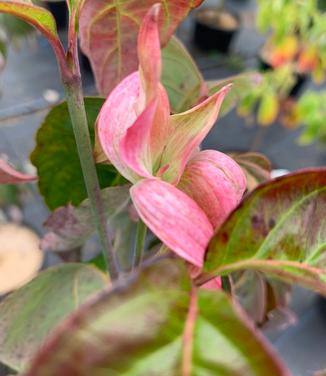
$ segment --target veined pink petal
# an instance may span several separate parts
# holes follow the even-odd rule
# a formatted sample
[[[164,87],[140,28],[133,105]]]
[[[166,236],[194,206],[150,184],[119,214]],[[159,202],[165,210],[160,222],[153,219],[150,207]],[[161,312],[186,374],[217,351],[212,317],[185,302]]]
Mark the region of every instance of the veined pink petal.
[[[13,184],[24,183],[37,180],[37,177],[32,175],[26,174],[19,172],[12,167],[12,166],[2,159],[0,159],[0,184]]]
[[[238,204],[241,200],[246,188],[246,178],[240,166],[231,158],[225,154],[214,150],[206,150],[198,153],[189,161],[177,187],[193,198],[206,214],[210,220],[215,230],[223,223],[229,214]]]
[[[160,81],[161,69],[161,60],[160,41],[158,25],[158,20],[161,7],[160,2],[152,6],[144,18],[141,25],[138,36],[138,56],[140,68],[140,73],[147,103],[157,96],[158,86]]]
[[[152,177],[152,169],[150,145],[150,139],[152,126],[157,106],[157,100],[153,99],[141,114],[137,118],[133,125],[127,129],[125,136],[122,139],[120,145],[120,155],[123,160],[134,172],[143,177]]]
[[[215,123],[223,100],[231,85],[227,85],[218,92],[207,99],[195,107],[183,113],[170,116],[171,130],[171,134],[163,154],[161,162],[161,166],[169,164],[170,168],[166,172],[162,178],[174,184],[178,182],[181,176],[187,162],[194,149],[198,147]]]
[[[132,199],[137,211],[144,222],[155,234],[159,239],[178,255],[187,261],[197,266],[202,267],[204,254],[208,243],[213,233],[213,228],[206,215],[198,205],[187,195],[170,184],[156,179],[146,179],[139,182],[130,189]]]
[[[120,144],[127,131],[135,122],[138,116],[140,107],[139,101],[140,83],[139,73],[135,72],[124,79],[111,93],[105,102],[99,114],[97,121],[97,133],[98,139],[104,152],[110,161],[124,177],[133,182],[138,181],[138,175],[122,160],[120,153]]]

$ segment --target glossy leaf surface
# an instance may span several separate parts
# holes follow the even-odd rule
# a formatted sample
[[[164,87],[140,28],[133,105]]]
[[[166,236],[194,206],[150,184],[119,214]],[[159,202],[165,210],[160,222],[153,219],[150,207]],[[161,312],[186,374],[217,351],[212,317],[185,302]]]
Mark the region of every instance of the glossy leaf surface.
[[[49,39],[54,40],[58,39],[57,31],[55,21],[51,13],[43,7],[39,7],[28,1],[8,0],[2,0],[0,3],[0,12],[10,14],[17,17],[22,19],[31,24],[35,27]]]
[[[37,134],[36,142],[36,146],[31,155],[31,161],[37,168],[39,179],[39,189],[50,209],[54,209],[67,204],[77,205],[83,201],[87,196],[78,155],[74,136],[66,101],[56,106],[49,112]],[[97,170],[101,187],[102,188],[126,182],[120,176],[113,166],[107,165],[97,165]],[[85,98],[85,104],[92,141],[94,142],[94,125],[99,111],[104,101],[102,98]]]
[[[222,375],[265,376],[270,373],[276,376],[289,375],[279,361],[275,360],[273,352],[261,336],[257,334],[237,307],[233,306],[228,297],[221,291],[214,292],[208,291],[191,292],[190,280],[182,264],[173,260],[165,259],[144,269],[138,277],[131,278],[127,284],[117,286],[113,290],[104,292],[85,305],[60,325],[34,359],[26,376],[83,375],[87,374],[97,376],[109,374],[173,376],[182,375]],[[78,353],[78,363],[73,355]]]
[[[316,168],[287,175],[263,184],[253,191],[231,215],[213,238],[209,246],[204,267],[205,272],[213,274],[226,274],[235,270],[254,269],[263,272],[291,283],[297,283],[326,295],[326,216],[326,168]]]
[[[187,315],[189,300],[190,281],[184,268],[179,264],[164,261],[146,270],[137,278],[132,278],[128,284],[118,286],[112,290],[104,292],[88,304],[67,319],[55,332],[33,361],[31,367],[25,376],[76,375],[91,375],[96,376],[106,374],[142,375],[154,373],[158,375],[173,374],[181,350],[183,327]],[[74,358],[71,354],[78,354],[78,363]]]
[[[5,298],[0,304],[0,361],[14,369],[21,371],[30,358],[43,342],[44,339],[49,333],[61,320],[85,301],[87,297],[104,287],[108,282],[106,276],[100,270],[81,264],[63,264],[45,270],[29,283]]]

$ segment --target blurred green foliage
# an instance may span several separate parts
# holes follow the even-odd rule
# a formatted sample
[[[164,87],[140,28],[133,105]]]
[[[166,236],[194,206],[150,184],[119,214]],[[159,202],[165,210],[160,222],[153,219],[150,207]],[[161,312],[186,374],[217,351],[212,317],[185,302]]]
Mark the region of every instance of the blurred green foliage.
[[[260,54],[260,63],[263,68],[262,82],[246,95],[240,103],[238,109],[239,115],[251,117],[257,110],[257,122],[265,126],[272,124],[277,118],[286,126],[291,128],[304,124],[304,131],[299,141],[306,144],[316,140],[326,142],[325,131],[325,96],[323,92],[304,91],[305,82],[312,78],[316,84],[324,83],[326,67],[326,24],[325,1],[309,0],[258,0],[257,29],[269,35],[267,40]]]

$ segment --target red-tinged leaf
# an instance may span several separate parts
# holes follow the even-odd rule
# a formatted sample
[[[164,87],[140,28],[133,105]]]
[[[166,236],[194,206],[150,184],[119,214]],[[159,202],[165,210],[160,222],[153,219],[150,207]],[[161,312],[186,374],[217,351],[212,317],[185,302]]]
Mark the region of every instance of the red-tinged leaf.
[[[32,2],[20,0],[0,0],[0,13],[6,13],[17,17],[27,22],[33,26],[41,32],[49,41],[55,53],[62,71],[66,71],[67,69],[65,61],[65,55],[63,47],[61,43],[58,35],[55,21],[51,13],[44,8],[34,5]]]
[[[194,265],[201,267],[203,262],[203,256],[208,243],[213,233],[213,228],[206,215],[196,202],[180,190],[168,183],[159,180],[151,179],[146,179],[139,182],[131,188],[131,197],[138,213],[144,222],[154,233],[159,239],[178,255]]]
[[[195,107],[183,113],[173,115],[170,117],[171,131],[171,135],[168,140],[161,159],[161,166],[169,166],[163,176],[164,179],[174,184],[178,183],[186,165],[192,154],[199,146],[208,133],[214,125],[217,119],[222,102],[228,91],[231,86],[227,86],[222,89]]]
[[[236,270],[254,269],[283,280],[290,283],[297,283],[326,295],[326,168],[316,168],[298,172],[281,177],[261,185],[252,192],[231,215],[212,239],[206,257],[204,269],[210,275],[224,275]],[[205,276],[202,280],[206,281]]]
[[[242,168],[246,176],[247,182],[247,187],[248,191],[250,191],[257,187],[260,184],[266,181],[271,179],[271,171],[272,169],[271,162],[262,154],[254,152],[249,152],[245,153],[228,153]]]
[[[53,332],[33,360],[24,376],[76,376],[89,375],[96,376],[116,374],[170,376],[206,375],[277,376],[288,376],[289,374],[261,335],[256,331],[243,314],[222,291],[191,291],[191,283],[184,266],[175,260],[164,259],[145,268],[142,273],[117,286],[112,290],[104,291],[73,314]]]
[[[52,267],[42,272],[29,283],[4,298],[0,303],[0,361],[14,369],[20,371],[24,370],[35,352],[39,349],[47,335],[62,319],[80,306],[89,296],[108,285],[108,279],[106,275],[96,268],[82,264],[71,264],[67,263]]]
[[[178,188],[188,194],[204,211],[215,229],[223,223],[233,209],[239,204],[246,189],[246,179],[239,165],[231,158],[225,154],[214,150],[206,150],[196,154],[188,163],[179,183]]]
[[[45,251],[69,251],[84,244],[87,239],[96,231],[96,227],[88,198],[77,207],[70,205],[56,209],[45,222],[45,227],[48,231],[41,240],[41,248]],[[108,221],[109,227],[112,218],[122,211],[129,201],[129,186],[120,186],[116,187],[109,187],[101,191],[102,200],[104,205],[103,210]]]
[[[110,375],[128,373],[132,375],[164,375],[175,374],[177,367],[182,344],[181,338],[189,304],[190,280],[182,263],[169,260],[163,260],[146,269],[138,277],[133,276],[126,282],[102,293],[72,315],[58,327],[33,360],[25,376],[75,376],[88,375],[97,376],[105,374]],[[78,361],[75,360],[78,353]]]
[[[106,95],[124,78],[131,73],[137,70],[138,66],[137,49],[137,37],[140,25],[150,7],[156,3],[162,3],[162,10],[160,16],[160,33],[162,45],[165,45],[180,22],[186,17],[190,10],[200,5],[203,0],[128,0],[124,1],[112,0],[85,0],[80,11],[79,25],[80,29],[81,45],[84,52],[90,59],[96,79],[98,89],[100,93]]]
[[[22,173],[14,169],[9,163],[2,159],[0,159],[0,184],[13,184],[24,183],[33,181],[37,180],[37,177],[32,175]]]

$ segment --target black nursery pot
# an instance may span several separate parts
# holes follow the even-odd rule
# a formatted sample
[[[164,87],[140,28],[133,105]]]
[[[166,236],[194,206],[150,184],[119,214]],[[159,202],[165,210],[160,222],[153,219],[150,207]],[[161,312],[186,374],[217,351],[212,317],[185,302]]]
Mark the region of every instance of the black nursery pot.
[[[301,93],[305,84],[307,81],[307,76],[303,74],[297,73],[295,73],[295,82],[291,89],[289,93],[289,97],[293,97],[294,98],[298,97]],[[260,56],[259,57],[259,70],[263,72],[266,71],[274,69],[273,67]]]
[[[194,42],[197,46],[199,48],[204,51],[212,51],[214,50],[222,53],[226,53],[229,51],[231,43],[239,28],[239,22],[236,16],[224,10],[206,8],[197,12],[195,20]]]
[[[51,1],[47,2],[47,7],[53,15],[57,25],[58,30],[64,29],[67,27],[68,21],[68,11],[66,1],[59,0],[61,1]]]

